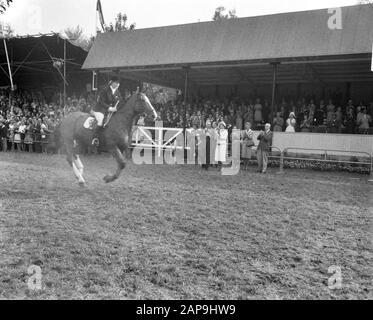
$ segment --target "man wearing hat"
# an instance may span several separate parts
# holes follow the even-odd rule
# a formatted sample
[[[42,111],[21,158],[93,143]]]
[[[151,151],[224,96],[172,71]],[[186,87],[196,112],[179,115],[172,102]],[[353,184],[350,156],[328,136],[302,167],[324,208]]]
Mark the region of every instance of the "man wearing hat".
[[[97,121],[97,127],[94,134],[94,138],[92,144],[98,145],[99,141],[98,139],[102,130],[104,118],[107,112],[116,112],[115,104],[121,99],[120,90],[119,92],[120,81],[118,76],[112,76],[110,80],[108,85],[99,93],[96,105],[93,108],[92,112]]]

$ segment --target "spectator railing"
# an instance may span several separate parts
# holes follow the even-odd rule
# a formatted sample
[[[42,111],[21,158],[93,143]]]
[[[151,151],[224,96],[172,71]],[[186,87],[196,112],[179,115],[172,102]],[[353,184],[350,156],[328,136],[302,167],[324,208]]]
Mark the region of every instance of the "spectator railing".
[[[31,153],[30,147],[36,144],[40,144],[42,146],[55,142],[53,139],[50,139],[51,136],[53,136],[53,133],[46,134],[34,133],[30,135],[32,141],[26,141],[25,143],[25,139],[23,139],[19,141],[15,141],[14,138],[6,137],[5,139],[6,143],[10,143],[11,145],[11,150],[13,150],[15,146],[16,145],[20,145],[29,146],[29,150]],[[0,138],[0,142],[3,143],[4,138]],[[42,139],[42,135],[46,136],[46,138]],[[40,136],[40,140],[35,138]],[[4,151],[3,149],[2,147],[2,151]]]
[[[304,148],[300,148],[288,147],[283,150],[281,154],[280,167],[280,172],[283,172],[284,165],[284,161],[287,160],[313,161],[324,162],[339,163],[343,163],[363,165],[368,165],[371,175],[373,171],[373,156],[367,152],[357,151],[336,150],[320,149]],[[355,161],[343,160],[327,159],[329,153],[336,153],[347,154],[352,154],[355,158],[357,154],[363,155],[370,160],[368,161]],[[318,159],[316,158],[287,156],[285,155],[290,151],[299,151],[316,152],[314,153],[320,152],[324,154],[324,159]]]
[[[361,165],[369,166],[370,174],[369,182],[373,182],[373,156],[367,152],[357,151],[303,148],[295,147],[288,147],[282,150],[275,146],[271,146],[271,151],[269,157],[280,160],[279,173],[284,173],[284,164],[286,160],[315,161],[320,162],[341,163]],[[157,151],[160,157],[163,150],[168,150],[173,151],[179,149],[189,150],[191,148],[175,144],[176,138],[183,135],[183,129],[178,128],[148,127],[137,126],[139,127],[135,127],[131,138],[132,140],[131,148],[140,147],[146,149],[153,149]],[[355,158],[357,154],[369,159],[369,161],[358,161],[344,160],[328,159],[328,156],[335,156],[336,153],[346,154],[350,154]],[[19,142],[15,142],[6,137],[6,141],[12,143],[12,147],[15,144],[32,145],[38,143],[42,145],[51,143],[50,136],[53,134],[46,134],[47,138],[39,140],[32,139],[34,140],[28,143],[23,141]],[[287,156],[288,151],[306,151],[311,157],[309,157]],[[164,139],[164,131],[173,132],[175,133],[168,139]],[[317,158],[311,156],[317,153],[321,154],[325,158]],[[230,142],[227,146],[227,154],[229,157],[229,152],[231,144]],[[273,155],[272,152],[275,149],[280,155]],[[33,134],[32,137],[41,136],[41,134]],[[184,138],[185,145],[187,145],[187,137]],[[154,131],[154,139],[153,136],[152,131]],[[256,150],[257,146],[252,148]],[[141,139],[142,136],[145,139]]]

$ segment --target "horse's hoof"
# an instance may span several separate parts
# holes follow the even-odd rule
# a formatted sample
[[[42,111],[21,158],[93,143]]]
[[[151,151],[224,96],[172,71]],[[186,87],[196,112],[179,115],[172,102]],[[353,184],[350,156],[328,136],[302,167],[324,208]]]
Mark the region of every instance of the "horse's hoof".
[[[105,176],[103,179],[105,183],[109,183],[113,181],[113,178],[110,176]]]
[[[79,182],[79,186],[82,188],[85,188],[86,187],[86,183],[84,182]]]

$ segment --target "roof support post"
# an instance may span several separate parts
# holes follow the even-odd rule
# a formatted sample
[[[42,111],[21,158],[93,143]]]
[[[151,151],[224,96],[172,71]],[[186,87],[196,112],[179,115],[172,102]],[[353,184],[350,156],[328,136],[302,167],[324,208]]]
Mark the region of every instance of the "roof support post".
[[[64,80],[64,108],[66,105],[66,39],[64,39],[64,69],[63,73],[64,72],[63,76]]]
[[[276,94],[276,87],[277,67],[279,63],[277,62],[273,63],[272,62],[273,70],[273,76],[272,89],[272,93],[271,110],[271,116],[269,123],[272,123],[272,119],[274,118],[274,109]]]
[[[184,158],[187,154],[186,153],[186,140],[187,142],[186,132],[187,118],[186,120],[187,108],[188,97],[189,79],[189,67],[187,66],[185,67],[183,67],[185,74],[184,90],[183,109],[183,126],[184,146]]]

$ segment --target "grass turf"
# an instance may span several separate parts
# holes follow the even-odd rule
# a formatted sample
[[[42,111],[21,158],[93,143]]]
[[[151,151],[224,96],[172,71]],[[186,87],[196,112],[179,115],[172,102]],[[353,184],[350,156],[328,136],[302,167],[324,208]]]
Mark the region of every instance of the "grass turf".
[[[86,189],[79,188],[71,170],[63,156],[0,153],[0,298],[7,299],[372,299],[372,243],[372,186],[363,175],[317,172],[302,170],[286,170],[284,175],[277,175],[274,168],[266,175],[256,173],[254,167],[236,176],[224,177],[215,169],[206,172],[195,166],[139,166],[129,164],[120,179],[113,184],[105,185],[101,178],[116,166],[109,156],[94,156],[82,158],[88,185]],[[42,291],[28,290],[27,282],[30,276],[27,272],[29,265],[39,265],[42,271]],[[340,266],[342,270],[342,289],[334,290],[328,289],[329,266]]]

